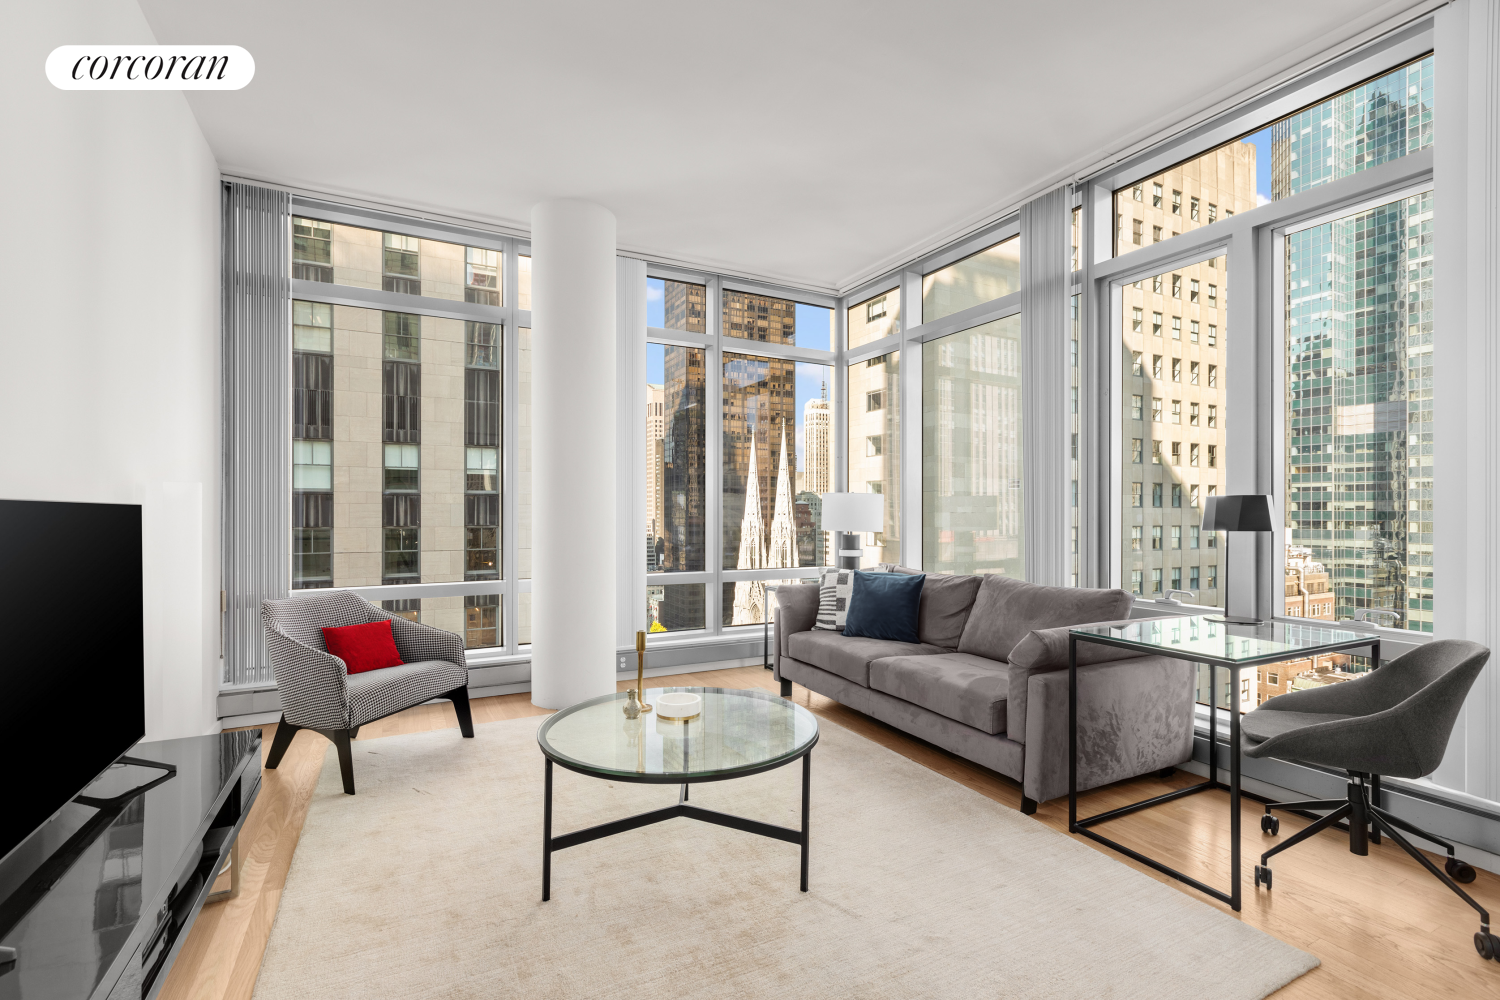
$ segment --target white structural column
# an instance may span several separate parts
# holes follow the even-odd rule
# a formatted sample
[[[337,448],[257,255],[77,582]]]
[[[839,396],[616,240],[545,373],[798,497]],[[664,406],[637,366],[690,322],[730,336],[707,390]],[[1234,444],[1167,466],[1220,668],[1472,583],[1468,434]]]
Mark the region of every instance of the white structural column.
[[[532,213],[532,488],[533,492],[532,653],[532,701],[539,707],[560,709],[615,690],[616,618],[615,546],[617,489],[616,422],[616,220],[609,211],[588,202],[561,200],[536,205]]]

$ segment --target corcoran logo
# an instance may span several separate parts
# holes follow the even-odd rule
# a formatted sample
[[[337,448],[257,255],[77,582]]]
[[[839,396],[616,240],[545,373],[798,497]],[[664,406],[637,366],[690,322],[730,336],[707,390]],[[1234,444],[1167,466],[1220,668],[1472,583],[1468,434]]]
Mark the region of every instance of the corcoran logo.
[[[254,76],[255,62],[249,52],[240,46],[82,45],[64,45],[53,50],[46,60],[46,74],[52,85],[65,90],[238,90],[247,85]]]

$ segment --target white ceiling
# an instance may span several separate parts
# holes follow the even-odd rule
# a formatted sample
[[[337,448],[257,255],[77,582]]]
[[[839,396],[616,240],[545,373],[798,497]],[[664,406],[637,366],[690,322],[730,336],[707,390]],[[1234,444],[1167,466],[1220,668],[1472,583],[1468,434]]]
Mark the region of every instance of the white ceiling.
[[[826,289],[842,288],[1123,145],[1253,84],[1411,3],[1362,0],[1140,0],[1057,3],[766,0],[753,4],[638,2],[283,0],[211,4],[200,0],[139,0],[160,44],[240,44],[256,57],[256,79],[242,92],[194,92],[188,99],[223,171],[361,199],[528,229],[532,204],[559,196],[593,200],[615,212],[621,247]]]

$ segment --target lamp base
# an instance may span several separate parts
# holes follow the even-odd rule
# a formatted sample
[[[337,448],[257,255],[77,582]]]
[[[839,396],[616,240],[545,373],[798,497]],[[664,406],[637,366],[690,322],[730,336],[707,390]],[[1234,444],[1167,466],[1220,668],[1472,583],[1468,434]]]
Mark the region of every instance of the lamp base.
[[[1268,624],[1268,620],[1224,615],[1225,616],[1205,616],[1205,620],[1213,622],[1231,624],[1257,626]]]

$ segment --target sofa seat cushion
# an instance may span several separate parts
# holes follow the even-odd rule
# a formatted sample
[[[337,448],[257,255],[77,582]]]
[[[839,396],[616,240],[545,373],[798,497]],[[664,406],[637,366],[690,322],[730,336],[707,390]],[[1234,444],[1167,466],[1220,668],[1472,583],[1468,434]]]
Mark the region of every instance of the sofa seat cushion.
[[[347,679],[350,725],[357,726],[440,696],[467,684],[467,668],[445,660],[425,660],[349,675]]]
[[[812,630],[790,634],[787,641],[787,653],[793,658],[835,674],[865,687],[869,687],[869,665],[871,661],[893,656],[935,654],[944,652],[941,648],[919,643],[915,644],[858,637],[846,637],[841,633],[823,630]]]
[[[907,655],[878,659],[870,665],[870,687],[992,735],[1005,734],[1007,726],[1007,701],[1009,689],[1008,664],[971,654],[949,652],[936,655]]]

